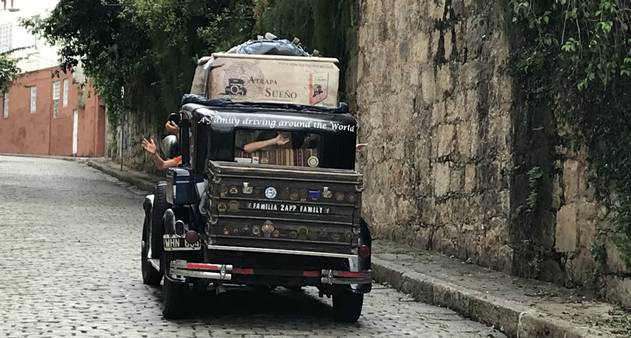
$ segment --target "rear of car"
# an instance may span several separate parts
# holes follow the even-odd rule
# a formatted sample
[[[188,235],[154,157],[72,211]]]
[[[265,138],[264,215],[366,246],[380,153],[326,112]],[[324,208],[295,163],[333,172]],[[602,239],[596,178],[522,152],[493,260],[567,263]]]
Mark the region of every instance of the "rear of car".
[[[229,264],[230,279],[224,276],[224,280],[236,283],[297,286],[306,285],[316,285],[357,284],[367,291],[371,280],[369,262],[370,251],[369,244],[362,236],[360,211],[361,205],[362,176],[352,170],[271,166],[260,166],[253,164],[208,161],[209,180],[207,209],[208,221],[206,227],[207,263],[217,264],[219,270]],[[186,265],[180,265],[176,273],[186,275]],[[203,265],[196,265],[197,269],[189,270],[204,270]]]
[[[159,235],[164,241],[164,255],[160,262],[165,278],[165,298],[163,314],[171,317],[181,311],[178,293],[188,284],[201,285],[210,280],[216,287],[224,284],[298,287],[315,285],[322,295],[333,296],[334,317],[346,321],[356,321],[361,313],[363,294],[371,290],[370,249],[370,233],[361,215],[362,176],[353,169],[355,156],[356,120],[344,111],[297,107],[223,104],[213,101],[216,106],[195,103],[183,105],[180,125],[183,161],[183,167],[170,169],[166,191],[167,201],[171,207],[163,212],[164,235],[147,234],[148,242]],[[156,267],[158,263],[156,251],[150,250],[142,256],[156,257],[148,260]]]
[[[256,253],[261,255],[241,255],[255,258],[242,257],[241,261],[253,264],[253,268],[279,270],[278,279],[291,271],[299,277],[318,277],[304,284],[335,283],[339,282],[336,277],[342,272],[346,279],[352,276],[357,278],[357,282],[370,282],[369,271],[359,271],[360,221],[362,176],[351,170],[271,166],[210,161],[209,166],[209,193],[208,250]],[[287,278],[286,282],[294,284],[298,281]]]

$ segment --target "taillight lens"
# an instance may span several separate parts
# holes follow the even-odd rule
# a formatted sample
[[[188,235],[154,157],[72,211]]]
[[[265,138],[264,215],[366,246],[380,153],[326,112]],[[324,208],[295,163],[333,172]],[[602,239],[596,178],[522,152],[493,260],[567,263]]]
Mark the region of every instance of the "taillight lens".
[[[188,243],[192,244],[198,241],[199,239],[199,235],[196,231],[192,230],[188,230],[185,235],[185,239]]]
[[[365,245],[361,245],[358,250],[358,255],[363,258],[366,258],[370,256],[371,254],[371,249],[369,246]]]

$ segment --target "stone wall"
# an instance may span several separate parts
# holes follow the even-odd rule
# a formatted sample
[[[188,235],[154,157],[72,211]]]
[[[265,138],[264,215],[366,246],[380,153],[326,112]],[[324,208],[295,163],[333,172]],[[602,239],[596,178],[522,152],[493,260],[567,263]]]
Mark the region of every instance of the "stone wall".
[[[358,8],[357,64],[351,68],[357,86],[348,90],[355,93],[355,104],[360,122],[360,141],[370,143],[361,159],[360,168],[366,174],[365,211],[377,236],[407,241],[423,248],[436,249],[484,265],[506,271],[511,271],[512,255],[509,231],[511,151],[511,128],[512,78],[508,75],[509,43],[504,27],[506,19],[503,5],[492,2],[367,0],[361,1]]]
[[[631,307],[631,271],[624,261],[623,257],[616,244],[615,213],[607,204],[599,201],[593,183],[595,173],[588,160],[586,148],[575,150],[557,146],[559,160],[555,162],[559,169],[553,180],[555,202],[552,208],[556,208],[555,251],[561,255],[558,267],[550,271],[544,271],[543,275],[555,275],[568,286],[579,286],[594,289],[602,296],[611,301],[616,301]],[[617,197],[613,194],[609,197],[609,201],[615,201]]]
[[[610,300],[631,306],[629,271],[615,245],[614,215],[606,203],[599,201],[592,183],[594,175],[583,145],[570,150],[563,145],[572,132],[555,117],[554,103],[541,102],[538,111],[526,110],[521,89],[525,84],[510,76],[510,58],[523,38],[512,23],[508,2],[437,0],[361,0],[354,9],[355,36],[349,49],[356,58],[349,63],[347,87],[348,98],[360,121],[360,141],[370,144],[360,155],[358,168],[365,174],[364,212],[372,226],[375,237],[404,241],[421,248],[438,250],[468,261],[517,275],[551,281],[563,285],[591,288]]]
[[[158,130],[157,125],[156,117],[151,114],[139,112],[141,113],[127,113],[120,117],[118,125],[114,128],[108,128],[108,134],[107,138],[108,142],[107,156],[119,163],[123,163],[126,166],[133,169],[156,173],[153,163],[145,153],[141,146],[141,142],[144,137],[152,137],[156,143],[160,146],[161,137],[165,136],[164,130]]]

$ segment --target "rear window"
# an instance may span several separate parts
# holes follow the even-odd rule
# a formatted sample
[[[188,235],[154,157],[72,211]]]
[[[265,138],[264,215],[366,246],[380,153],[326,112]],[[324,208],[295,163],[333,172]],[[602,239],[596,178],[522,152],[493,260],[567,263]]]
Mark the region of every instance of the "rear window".
[[[301,167],[318,167],[320,163],[320,134],[301,132],[292,132],[277,130],[258,130],[242,129],[235,131],[235,141],[234,158],[236,162],[243,163],[251,163],[268,165],[296,166]]]

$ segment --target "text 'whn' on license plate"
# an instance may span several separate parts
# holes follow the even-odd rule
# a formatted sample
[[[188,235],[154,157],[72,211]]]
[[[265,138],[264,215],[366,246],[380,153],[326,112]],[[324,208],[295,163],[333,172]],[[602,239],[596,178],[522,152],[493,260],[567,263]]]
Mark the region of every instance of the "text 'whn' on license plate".
[[[313,205],[290,204],[280,203],[270,203],[252,202],[248,202],[247,207],[248,209],[281,212],[294,213],[317,214],[329,214],[332,210],[328,207]]]
[[[190,243],[183,238],[177,235],[167,235],[169,234],[163,236],[164,250],[168,251],[175,250],[197,250],[201,249],[201,244],[199,240],[193,243]]]

